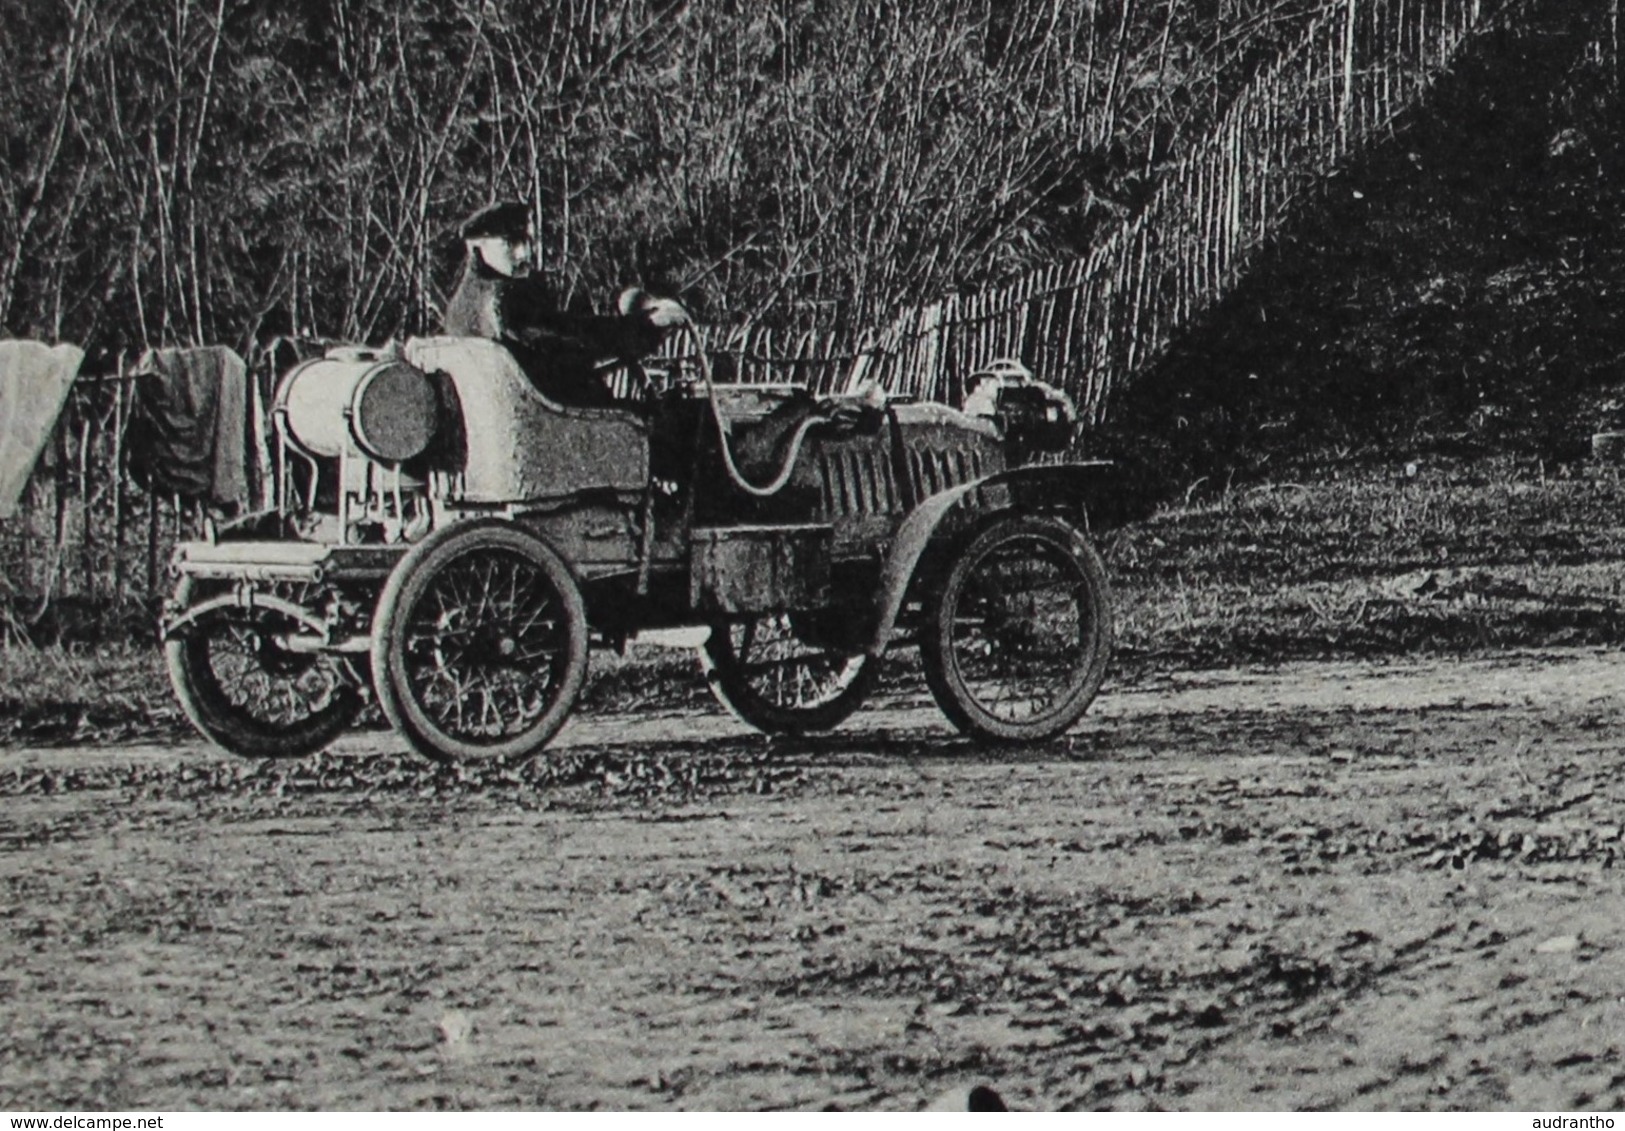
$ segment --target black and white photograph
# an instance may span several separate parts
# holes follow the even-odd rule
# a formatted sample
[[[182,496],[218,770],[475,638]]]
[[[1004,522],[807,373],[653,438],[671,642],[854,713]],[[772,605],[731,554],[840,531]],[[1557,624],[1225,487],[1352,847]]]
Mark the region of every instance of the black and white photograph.
[[[0,1110],[18,1118],[224,1112],[1466,1112],[1534,1115],[1536,1127],[1610,1127],[1625,1094],[1625,558],[1625,74],[1618,0],[0,0]]]

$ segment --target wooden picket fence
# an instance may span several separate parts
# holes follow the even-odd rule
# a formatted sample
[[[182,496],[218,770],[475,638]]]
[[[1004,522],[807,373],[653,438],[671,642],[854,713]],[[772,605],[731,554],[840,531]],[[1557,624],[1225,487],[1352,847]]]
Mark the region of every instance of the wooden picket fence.
[[[1540,0],[1329,0],[1298,43],[1253,77],[1209,130],[1163,173],[1147,204],[1107,232],[1084,257],[1049,265],[994,288],[903,308],[885,325],[846,336],[803,334],[788,340],[765,328],[706,328],[706,351],[735,358],[740,380],[800,378],[821,391],[852,389],[869,380],[894,393],[955,404],[973,373],[999,359],[1019,360],[1040,377],[1069,391],[1089,424],[1102,421],[1112,394],[1158,358],[1180,332],[1230,293],[1256,254],[1269,244],[1301,203],[1357,151],[1392,128],[1479,35],[1514,21]]]
[[[123,469],[123,449],[132,401],[133,377],[121,363],[119,371],[104,375],[80,375],[72,388],[55,429],[25,489],[17,517],[0,525],[0,553],[9,608],[0,630],[14,640],[43,627],[53,634],[65,609],[81,606],[87,618],[113,610],[149,607],[162,586],[168,546],[183,531],[195,528],[198,519],[177,502],[145,493]]]

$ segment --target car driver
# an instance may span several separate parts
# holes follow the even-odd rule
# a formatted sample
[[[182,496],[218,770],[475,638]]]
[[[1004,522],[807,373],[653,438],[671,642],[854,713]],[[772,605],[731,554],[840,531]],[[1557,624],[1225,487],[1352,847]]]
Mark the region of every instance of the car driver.
[[[657,298],[633,287],[621,294],[616,315],[562,311],[545,281],[534,270],[534,234],[529,203],[503,202],[484,207],[466,219],[460,229],[467,253],[461,278],[444,312],[444,334],[485,338],[504,344],[539,391],[561,405],[604,406],[614,402],[609,390],[597,374],[598,363],[611,359],[633,361],[656,349],[665,330],[689,322],[687,313],[676,300]]]

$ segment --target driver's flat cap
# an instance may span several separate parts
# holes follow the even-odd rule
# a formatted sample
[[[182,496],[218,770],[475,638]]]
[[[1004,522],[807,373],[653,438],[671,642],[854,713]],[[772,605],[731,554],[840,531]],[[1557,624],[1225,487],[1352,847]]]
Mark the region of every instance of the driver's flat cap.
[[[471,214],[461,225],[460,234],[462,239],[500,238],[512,240],[524,239],[528,235],[532,209],[527,202],[509,201],[490,204]]]

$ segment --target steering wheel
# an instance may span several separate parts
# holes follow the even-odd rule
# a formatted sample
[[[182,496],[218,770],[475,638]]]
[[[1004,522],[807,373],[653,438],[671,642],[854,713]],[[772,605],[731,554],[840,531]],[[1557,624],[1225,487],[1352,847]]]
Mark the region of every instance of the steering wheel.
[[[648,404],[659,400],[664,391],[662,384],[654,379],[640,360],[632,359],[626,361],[625,365],[640,398]]]
[[[594,369],[595,376],[606,389],[613,391],[617,383],[615,379],[618,370],[624,370],[627,375],[627,396],[613,398],[618,402],[637,402],[652,403],[658,399],[663,391],[659,383],[654,380],[639,360],[628,358],[618,358],[597,364]]]

